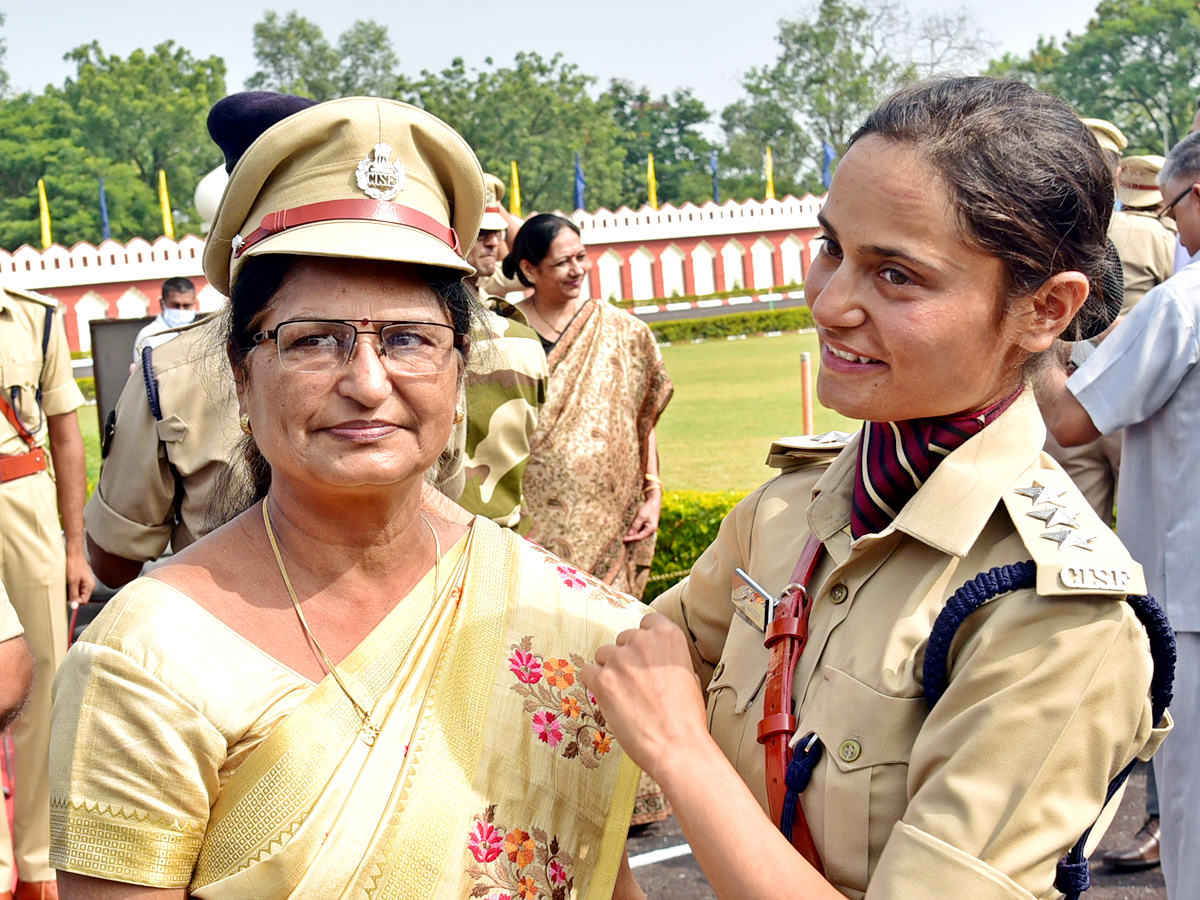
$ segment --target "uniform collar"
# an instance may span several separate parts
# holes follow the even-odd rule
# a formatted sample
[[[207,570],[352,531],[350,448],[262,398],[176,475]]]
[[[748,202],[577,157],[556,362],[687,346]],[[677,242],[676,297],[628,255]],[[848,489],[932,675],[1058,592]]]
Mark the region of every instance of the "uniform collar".
[[[1029,386],[996,420],[945,458],[887,528],[876,535],[867,535],[855,542],[854,547],[889,537],[894,531],[902,532],[942,552],[957,557],[965,557],[1001,501],[1004,493],[1038,457],[1047,433],[1032,390]],[[807,519],[814,535],[824,542],[849,525],[860,436],[855,436],[815,485]]]
[[[0,287],[0,313],[8,312],[12,304],[12,302],[6,290],[2,287]]]

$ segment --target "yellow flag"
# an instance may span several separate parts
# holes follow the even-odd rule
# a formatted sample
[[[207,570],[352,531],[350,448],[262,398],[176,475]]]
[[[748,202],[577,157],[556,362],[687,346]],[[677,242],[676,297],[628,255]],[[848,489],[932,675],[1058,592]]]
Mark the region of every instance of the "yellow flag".
[[[657,186],[654,161],[654,157],[651,152],[648,156],[648,167],[647,172],[649,192],[649,203],[652,208],[657,209],[658,204],[657,197]]]
[[[46,192],[43,178],[37,181],[42,245],[44,250],[49,248],[52,244],[51,222]]]
[[[162,216],[163,233],[167,238],[174,239],[173,219],[169,197],[165,170],[160,169],[158,175],[158,192]]]
[[[773,159],[771,147],[769,145],[766,150],[765,159],[766,187],[766,199],[776,199],[773,174]]]
[[[509,205],[511,214],[518,218],[522,216],[522,207],[520,187],[517,164],[515,160],[511,162],[511,174],[510,201]]]

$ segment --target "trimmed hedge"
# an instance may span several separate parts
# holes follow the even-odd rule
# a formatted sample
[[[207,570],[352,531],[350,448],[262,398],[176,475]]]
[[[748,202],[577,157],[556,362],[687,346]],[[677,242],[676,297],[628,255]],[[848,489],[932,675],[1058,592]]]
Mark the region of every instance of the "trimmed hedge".
[[[95,378],[88,375],[88,377],[80,377],[75,379],[86,401],[96,401]]]
[[[757,334],[776,331],[793,331],[813,328],[812,314],[808,307],[797,307],[789,309],[734,313],[708,318],[696,318],[647,323],[652,332],[660,343],[719,338],[748,334]]]
[[[725,491],[721,492],[669,491],[665,493],[659,525],[658,537],[650,577],[643,599],[647,603],[684,577],[701,554],[715,540],[722,520],[734,506],[747,492]]]
[[[726,299],[736,297],[790,293],[800,291],[804,288],[801,283],[792,283],[787,285],[775,286],[766,289],[752,288],[740,288],[700,295],[694,294],[636,300],[632,299],[618,300],[613,299],[608,302],[618,307],[627,309],[639,306],[681,302],[694,302],[699,300],[718,299]]]

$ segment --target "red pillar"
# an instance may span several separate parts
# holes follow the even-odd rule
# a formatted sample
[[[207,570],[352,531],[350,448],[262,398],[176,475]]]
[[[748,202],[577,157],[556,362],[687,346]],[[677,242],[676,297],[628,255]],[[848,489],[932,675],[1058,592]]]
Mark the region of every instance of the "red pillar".
[[[714,291],[719,292],[726,290],[725,277],[724,254],[719,251],[714,251],[713,263],[714,265]]]
[[[774,249],[773,254],[773,273],[774,285],[778,286],[784,284],[784,277],[782,261],[782,242],[785,236],[780,234],[776,234],[769,237]]]
[[[660,249],[652,255],[651,267],[653,288],[655,297],[661,298],[665,296],[665,292],[664,281],[662,271],[662,261],[661,257],[662,249]]]
[[[631,253],[626,249],[617,249],[622,261],[621,276],[622,298],[628,300],[633,299],[632,276],[631,277],[630,259]]]

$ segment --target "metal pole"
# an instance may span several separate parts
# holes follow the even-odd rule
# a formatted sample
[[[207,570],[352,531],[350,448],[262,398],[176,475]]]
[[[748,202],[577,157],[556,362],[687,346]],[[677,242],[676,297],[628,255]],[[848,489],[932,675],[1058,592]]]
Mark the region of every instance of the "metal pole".
[[[813,388],[811,354],[807,352],[802,352],[800,361],[803,419],[803,434],[815,434],[813,395]]]

